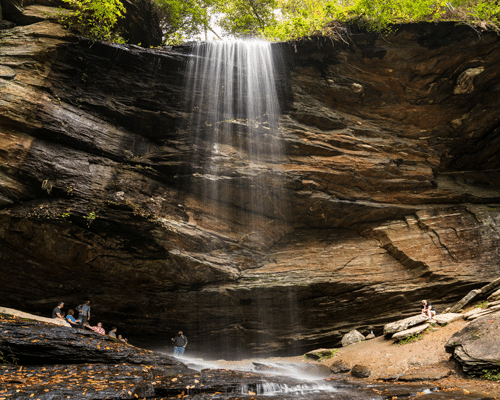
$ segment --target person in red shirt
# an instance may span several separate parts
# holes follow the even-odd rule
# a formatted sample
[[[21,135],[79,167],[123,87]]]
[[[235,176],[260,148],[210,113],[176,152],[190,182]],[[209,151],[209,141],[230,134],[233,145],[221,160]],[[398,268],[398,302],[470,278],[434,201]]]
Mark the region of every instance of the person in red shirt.
[[[105,335],[105,331],[100,321],[97,325],[98,326],[90,326],[90,330],[91,329],[97,333],[99,333],[103,335]]]

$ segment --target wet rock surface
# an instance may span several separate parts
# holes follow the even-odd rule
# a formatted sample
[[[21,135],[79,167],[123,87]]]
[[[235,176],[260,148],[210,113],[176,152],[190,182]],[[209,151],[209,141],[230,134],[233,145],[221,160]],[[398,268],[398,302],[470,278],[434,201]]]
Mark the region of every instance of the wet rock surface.
[[[163,365],[175,368],[179,371],[185,369],[184,365],[172,358],[127,344],[106,335],[102,335],[88,329],[81,329],[28,320],[18,319],[12,321],[0,319],[0,327],[2,334],[0,345],[0,351],[5,354],[14,354],[21,364],[65,364],[88,363],[111,363],[148,364]]]
[[[183,103],[183,76],[190,51],[188,47],[147,50],[138,47],[97,43],[77,38],[48,20],[29,25],[0,31],[2,111],[0,117],[0,271],[2,304],[47,316],[59,299],[73,307],[90,297],[95,318],[152,348],[182,328],[189,338],[192,351],[236,358],[245,354],[292,353],[337,345],[350,329],[381,334],[384,324],[416,313],[421,298],[429,298],[440,312],[467,293],[498,276],[500,210],[497,91],[500,38],[488,31],[479,36],[470,28],[444,24],[402,26],[387,38],[353,32],[348,46],[322,38],[275,46],[284,51],[285,66],[278,79],[282,109],[279,137],[286,152],[279,164],[262,162],[251,170],[234,144],[224,146],[219,166],[228,189],[224,202],[203,198],[202,191],[212,180],[198,168],[210,152],[192,140]],[[252,174],[260,174],[270,189],[279,184],[290,208],[280,214],[270,201],[258,216],[239,204],[251,191],[248,185]],[[252,228],[242,222],[252,220]]]

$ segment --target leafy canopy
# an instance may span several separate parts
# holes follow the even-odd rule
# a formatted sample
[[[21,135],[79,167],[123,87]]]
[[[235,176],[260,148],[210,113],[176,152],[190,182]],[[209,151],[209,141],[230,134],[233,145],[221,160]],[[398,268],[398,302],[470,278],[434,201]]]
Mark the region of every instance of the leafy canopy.
[[[487,29],[500,30],[500,2],[488,0],[347,0],[316,1],[312,0],[280,0],[279,8],[280,12],[277,17],[277,21],[260,32],[262,36],[274,40],[288,40],[316,34],[331,34],[332,21],[355,23],[369,30],[380,32],[387,30],[391,24],[413,22],[456,21]]]
[[[179,44],[204,32],[212,29],[210,22],[214,7],[218,0],[153,0],[153,4],[165,38],[164,43],[171,45]]]
[[[228,36],[254,36],[274,40],[290,40],[317,34],[334,36],[333,21],[356,24],[369,30],[380,32],[388,31],[391,25],[397,23],[431,21],[455,21],[468,24],[475,27],[500,31],[500,0],[252,0],[146,0],[152,5],[163,29],[165,44],[178,44],[210,31],[217,31]],[[119,19],[126,10],[120,0],[63,0],[75,10],[65,22],[71,27],[79,30],[82,34],[91,38],[112,41],[122,41],[114,29]]]
[[[62,0],[69,5],[72,10],[70,14],[61,17],[63,23],[70,28],[78,31],[83,35],[92,39],[107,41],[125,42],[116,32],[115,27],[119,19],[122,18],[126,10],[122,3],[118,0]]]

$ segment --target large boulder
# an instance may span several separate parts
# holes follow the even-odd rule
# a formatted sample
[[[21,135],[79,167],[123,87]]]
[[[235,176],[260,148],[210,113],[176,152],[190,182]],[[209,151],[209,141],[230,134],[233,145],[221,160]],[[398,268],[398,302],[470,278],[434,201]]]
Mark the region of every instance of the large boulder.
[[[425,321],[429,319],[428,317],[422,314],[418,314],[398,321],[387,324],[384,326],[383,335],[390,335],[399,332],[404,331],[413,326],[420,324]]]
[[[448,341],[445,346],[448,352],[453,353],[454,358],[458,360],[466,372],[481,372],[486,369],[498,369],[500,362],[500,348],[499,344],[500,332],[500,311],[477,319],[473,321],[460,331],[454,334]]]
[[[360,333],[360,332],[356,330],[353,330],[344,335],[342,339],[341,343],[343,347],[360,342],[364,340],[365,340],[365,336]]]
[[[351,370],[351,375],[357,378],[367,378],[371,375],[371,371],[368,367],[361,365],[355,365]]]
[[[330,371],[335,374],[349,372],[351,369],[350,363],[342,359],[338,359],[340,360],[335,360],[330,366]]]

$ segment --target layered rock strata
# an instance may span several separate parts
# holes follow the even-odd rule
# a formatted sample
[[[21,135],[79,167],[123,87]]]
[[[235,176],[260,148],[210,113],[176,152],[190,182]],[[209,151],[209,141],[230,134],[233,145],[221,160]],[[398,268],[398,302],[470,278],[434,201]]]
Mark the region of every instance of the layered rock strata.
[[[499,150],[499,85],[500,37],[447,23],[402,26],[386,37],[352,31],[346,41],[322,37],[274,46],[285,62],[278,78],[283,113],[278,134],[285,153],[279,164],[262,161],[254,166],[234,144],[224,145],[218,164],[228,195],[223,201],[203,197],[203,188],[212,179],[191,160],[206,160],[210,152],[193,142],[184,105],[183,79],[190,47],[145,50],[138,47],[98,43],[76,38],[49,20],[0,31],[0,245],[2,305],[48,315],[58,299],[73,307],[90,297],[96,319],[117,327],[129,337],[166,344],[178,328],[188,335],[192,351],[233,358],[250,353],[296,353],[308,349],[338,345],[344,333],[353,329],[380,334],[384,324],[416,313],[421,299],[428,298],[440,312],[472,289],[482,286],[500,275],[498,244],[500,223]],[[278,189],[289,207],[277,210],[270,202],[260,215],[252,215],[238,200],[248,195],[253,174],[259,174],[269,188]]]

